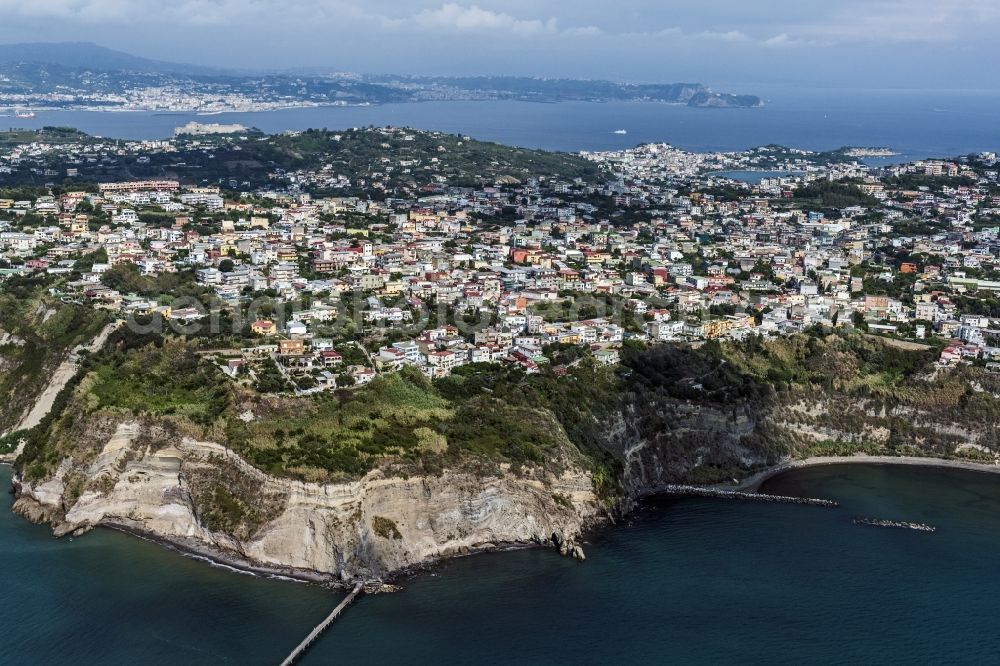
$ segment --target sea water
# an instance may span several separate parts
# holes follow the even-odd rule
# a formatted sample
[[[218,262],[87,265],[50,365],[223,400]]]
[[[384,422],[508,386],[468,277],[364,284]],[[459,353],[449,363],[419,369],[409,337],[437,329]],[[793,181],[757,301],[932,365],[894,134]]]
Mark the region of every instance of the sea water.
[[[844,146],[889,147],[901,154],[890,162],[1000,150],[1000,91],[844,90],[777,89],[761,93],[767,105],[751,109],[699,109],[675,104],[618,102],[610,103],[570,102],[553,104],[518,102],[433,102],[354,107],[307,108],[247,113],[227,113],[203,116],[192,113],[162,114],[148,112],[42,111],[33,119],[0,118],[0,126],[38,128],[48,125],[72,126],[95,135],[115,138],[150,139],[170,137],[174,129],[193,121],[208,123],[236,123],[270,132],[316,128],[342,129],[372,125],[403,126],[465,134],[478,139],[514,145],[560,151],[615,150],[651,142],[667,142],[693,151],[730,151],[771,144],[823,151]]]
[[[588,536],[586,563],[562,558],[549,549],[531,549],[454,559],[403,582],[402,593],[361,597],[306,654],[302,663],[442,664],[633,663],[720,664],[993,663],[1000,651],[994,613],[1000,594],[1000,476],[949,469],[898,466],[844,465],[795,470],[767,482],[765,492],[834,499],[840,508],[757,503],[704,498],[658,498],[645,503],[633,516]],[[116,532],[101,529],[77,539],[53,540],[47,527],[30,525],[6,511],[0,511],[1,662],[34,664],[277,664],[342,598],[319,587],[238,575]],[[926,523],[938,528],[932,533],[852,524],[859,517]],[[0,483],[7,484],[10,471],[0,471]]]

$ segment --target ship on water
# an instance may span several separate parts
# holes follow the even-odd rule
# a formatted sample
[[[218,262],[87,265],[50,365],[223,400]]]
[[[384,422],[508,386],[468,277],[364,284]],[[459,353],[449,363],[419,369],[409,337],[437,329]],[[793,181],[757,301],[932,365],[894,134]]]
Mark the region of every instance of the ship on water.
[[[618,129],[613,132],[614,134],[619,135],[623,135],[627,134],[627,130],[625,129]]]
[[[31,119],[36,117],[36,113],[29,111],[19,111],[15,113],[15,117],[21,119]]]

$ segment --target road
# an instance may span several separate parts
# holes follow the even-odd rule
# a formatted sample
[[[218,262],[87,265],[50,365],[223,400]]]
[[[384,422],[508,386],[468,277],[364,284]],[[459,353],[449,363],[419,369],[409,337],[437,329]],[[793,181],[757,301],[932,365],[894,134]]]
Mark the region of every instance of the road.
[[[67,359],[63,361],[53,374],[47,386],[31,410],[14,429],[14,431],[30,429],[40,424],[45,417],[51,410],[57,396],[75,375],[79,369],[81,351],[95,353],[103,347],[111,333],[123,324],[123,319],[107,325],[89,344],[79,346],[72,351]],[[23,443],[17,450],[14,457],[20,454],[23,448]]]

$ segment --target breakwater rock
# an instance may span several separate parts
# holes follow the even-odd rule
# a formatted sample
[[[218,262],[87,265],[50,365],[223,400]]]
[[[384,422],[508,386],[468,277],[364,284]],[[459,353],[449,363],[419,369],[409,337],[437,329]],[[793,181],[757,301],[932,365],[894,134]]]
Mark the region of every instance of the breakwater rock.
[[[834,507],[840,506],[837,502],[831,500],[814,498],[784,496],[753,492],[737,491],[686,485],[668,485],[661,490],[666,494],[708,497],[713,497],[751,501]]]
[[[920,523],[869,518],[855,518],[852,524],[877,527],[907,529],[926,532],[935,532],[937,528],[931,525]]]

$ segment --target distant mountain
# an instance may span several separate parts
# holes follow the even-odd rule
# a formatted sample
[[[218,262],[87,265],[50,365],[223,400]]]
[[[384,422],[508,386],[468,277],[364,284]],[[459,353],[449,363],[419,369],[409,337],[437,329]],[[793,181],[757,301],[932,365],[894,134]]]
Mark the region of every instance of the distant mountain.
[[[87,69],[105,71],[120,71],[163,74],[196,75],[219,74],[224,70],[194,65],[159,61],[140,57],[87,42],[57,42],[55,43],[30,43],[0,44],[0,63],[8,65],[18,63],[42,64],[77,69]]]

